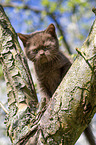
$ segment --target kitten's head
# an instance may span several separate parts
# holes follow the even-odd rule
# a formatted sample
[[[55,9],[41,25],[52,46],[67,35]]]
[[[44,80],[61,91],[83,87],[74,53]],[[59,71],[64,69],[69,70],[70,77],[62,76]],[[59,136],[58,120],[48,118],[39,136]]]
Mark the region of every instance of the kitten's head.
[[[55,26],[52,24],[50,24],[47,28],[46,30],[42,31],[35,32],[28,35],[20,34],[22,33],[17,33],[19,37],[23,43],[25,50],[26,56],[32,61],[37,63],[41,63],[42,64],[50,61],[55,58],[59,48],[59,45],[57,37],[55,31]]]

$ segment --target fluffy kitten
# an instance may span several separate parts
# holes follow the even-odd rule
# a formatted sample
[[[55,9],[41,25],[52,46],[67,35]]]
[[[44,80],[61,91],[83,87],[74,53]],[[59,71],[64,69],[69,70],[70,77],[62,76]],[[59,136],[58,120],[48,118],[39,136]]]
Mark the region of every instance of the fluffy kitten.
[[[62,79],[65,75],[71,65],[71,63],[69,59],[63,54],[61,52],[59,49],[59,45],[57,37],[55,31],[55,26],[52,24],[50,24],[47,28],[46,30],[32,33],[28,35],[26,35],[19,33],[18,34],[19,37],[23,43],[25,50],[26,55],[30,60],[34,62],[34,65],[38,80],[40,88],[41,88],[42,96],[43,97],[45,97],[47,102],[49,101],[49,100],[52,96],[56,89],[60,83]]]

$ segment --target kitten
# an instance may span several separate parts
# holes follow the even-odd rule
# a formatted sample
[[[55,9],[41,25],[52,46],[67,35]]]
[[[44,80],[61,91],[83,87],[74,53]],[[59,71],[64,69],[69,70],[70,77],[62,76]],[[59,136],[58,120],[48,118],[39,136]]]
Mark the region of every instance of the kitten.
[[[42,97],[46,98],[46,101],[47,103],[52,96],[56,89],[60,83],[62,79],[65,75],[71,65],[71,63],[69,59],[59,50],[59,43],[56,34],[55,30],[55,26],[52,24],[50,24],[47,28],[46,30],[32,33],[28,35],[26,35],[19,33],[18,34],[19,37],[23,43],[25,51],[26,56],[32,61],[34,62],[34,65],[38,80],[41,91]]]

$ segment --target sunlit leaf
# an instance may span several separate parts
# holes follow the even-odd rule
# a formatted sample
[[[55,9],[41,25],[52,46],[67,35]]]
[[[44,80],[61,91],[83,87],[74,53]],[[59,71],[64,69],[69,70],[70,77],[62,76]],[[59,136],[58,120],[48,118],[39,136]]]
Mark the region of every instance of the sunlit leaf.
[[[47,15],[46,11],[42,11],[42,13],[41,13],[43,18]]]
[[[50,2],[47,0],[41,0],[41,4],[44,6],[48,7]]]
[[[3,79],[3,74],[2,65],[0,63],[0,79]]]
[[[4,2],[8,3],[12,0],[7,0]]]
[[[65,9],[61,6],[59,8],[60,13],[64,13]]]
[[[49,9],[51,13],[55,11],[57,7],[57,3],[51,2],[50,5],[50,9]]]
[[[74,59],[76,59],[77,55],[78,54],[73,54],[70,56]]]
[[[59,46],[63,45],[62,44],[62,42],[63,36],[59,36],[61,37],[58,37],[59,42]]]

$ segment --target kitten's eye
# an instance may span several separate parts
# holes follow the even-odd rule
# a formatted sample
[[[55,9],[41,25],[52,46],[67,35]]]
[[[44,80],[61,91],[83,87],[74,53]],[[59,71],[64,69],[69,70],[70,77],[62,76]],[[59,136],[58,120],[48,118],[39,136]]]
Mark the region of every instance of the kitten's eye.
[[[44,46],[44,51],[48,50],[49,48],[47,45],[45,48]]]
[[[36,49],[31,50],[36,53],[39,51]]]

